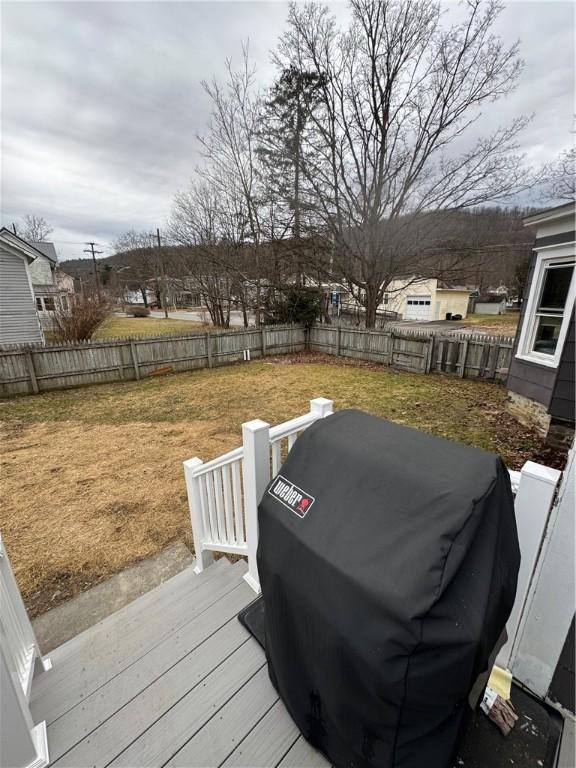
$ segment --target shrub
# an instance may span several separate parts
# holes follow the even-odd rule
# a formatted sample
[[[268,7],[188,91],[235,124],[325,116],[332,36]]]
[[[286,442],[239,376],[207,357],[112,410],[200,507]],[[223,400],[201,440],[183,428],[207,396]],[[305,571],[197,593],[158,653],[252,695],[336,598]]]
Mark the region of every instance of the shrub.
[[[321,314],[321,294],[317,288],[288,286],[284,288],[277,289],[269,294],[267,304],[264,311],[264,318],[266,323],[277,324],[301,324],[309,328]]]
[[[90,339],[97,329],[110,314],[110,309],[107,303],[94,295],[78,296],[70,302],[67,310],[59,309],[54,314],[54,328],[57,339],[61,341],[82,341]]]
[[[126,307],[126,312],[129,316],[136,317],[147,317],[150,315],[150,311],[149,307],[146,307],[142,305],[134,305]]]

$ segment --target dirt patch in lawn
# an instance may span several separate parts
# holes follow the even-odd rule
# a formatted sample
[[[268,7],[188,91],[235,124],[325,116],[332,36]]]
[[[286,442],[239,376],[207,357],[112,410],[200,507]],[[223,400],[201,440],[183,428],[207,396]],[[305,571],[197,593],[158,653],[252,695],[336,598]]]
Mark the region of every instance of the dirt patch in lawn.
[[[2,481],[0,527],[30,614],[37,615],[134,563],[155,554],[175,539],[192,546],[182,461],[196,454],[206,461],[240,444],[240,423],[258,417],[275,424],[307,411],[309,398],[331,396],[337,409],[355,407],[442,436],[500,453],[511,468],[519,468],[528,458],[559,466],[563,455],[546,453],[540,440],[503,411],[507,391],[501,386],[440,375],[425,376],[397,371],[378,365],[318,355],[300,355],[133,382],[96,386],[0,401]]]

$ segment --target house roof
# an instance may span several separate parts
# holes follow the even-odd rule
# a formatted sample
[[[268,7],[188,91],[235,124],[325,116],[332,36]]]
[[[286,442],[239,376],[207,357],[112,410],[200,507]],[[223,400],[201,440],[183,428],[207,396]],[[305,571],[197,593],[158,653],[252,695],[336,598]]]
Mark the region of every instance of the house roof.
[[[576,216],[576,201],[572,201],[567,203],[540,211],[540,212],[523,217],[523,221],[525,226],[537,224],[563,217],[571,214]]]
[[[0,241],[4,243],[5,245],[21,252],[27,259],[30,262],[34,261],[39,255],[45,255],[35,246],[38,244],[32,244],[26,241],[7,228],[3,226],[0,230]]]
[[[54,244],[50,242],[40,241],[28,241],[30,245],[31,245],[37,250],[44,256],[50,260],[55,263],[57,262],[57,255]]]
[[[492,294],[481,296],[476,299],[476,303],[499,303],[506,302],[506,298],[504,295]]]

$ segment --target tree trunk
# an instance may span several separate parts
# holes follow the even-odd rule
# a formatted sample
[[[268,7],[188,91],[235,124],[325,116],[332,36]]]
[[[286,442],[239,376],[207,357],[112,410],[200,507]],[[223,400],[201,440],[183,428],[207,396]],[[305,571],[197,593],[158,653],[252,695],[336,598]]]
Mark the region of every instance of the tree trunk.
[[[377,315],[378,301],[378,287],[369,283],[366,284],[365,307],[365,327],[368,329],[375,328]]]
[[[147,292],[145,287],[140,287],[140,291],[142,296],[144,307],[148,307]]]

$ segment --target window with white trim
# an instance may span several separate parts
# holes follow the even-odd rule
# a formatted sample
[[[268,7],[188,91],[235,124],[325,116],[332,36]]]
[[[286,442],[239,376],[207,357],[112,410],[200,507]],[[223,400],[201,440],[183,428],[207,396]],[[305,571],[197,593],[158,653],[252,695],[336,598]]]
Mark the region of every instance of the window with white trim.
[[[537,258],[518,351],[518,357],[550,366],[557,366],[560,358],[574,299],[574,284],[575,256],[548,256],[544,253]]]

